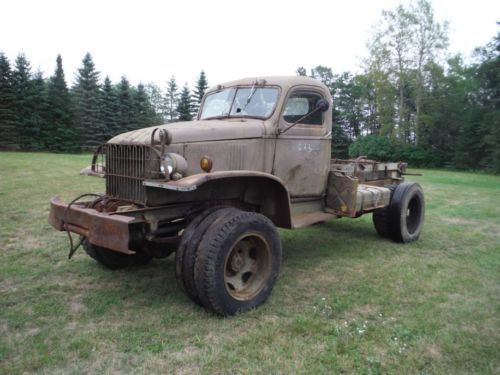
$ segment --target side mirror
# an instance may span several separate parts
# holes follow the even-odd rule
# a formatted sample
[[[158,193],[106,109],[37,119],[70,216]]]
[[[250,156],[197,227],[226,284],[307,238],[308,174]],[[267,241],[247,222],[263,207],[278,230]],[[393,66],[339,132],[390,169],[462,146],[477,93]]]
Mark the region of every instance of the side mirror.
[[[322,112],[326,112],[329,108],[329,103],[327,100],[323,99],[319,99],[316,104],[316,110],[318,110]]]

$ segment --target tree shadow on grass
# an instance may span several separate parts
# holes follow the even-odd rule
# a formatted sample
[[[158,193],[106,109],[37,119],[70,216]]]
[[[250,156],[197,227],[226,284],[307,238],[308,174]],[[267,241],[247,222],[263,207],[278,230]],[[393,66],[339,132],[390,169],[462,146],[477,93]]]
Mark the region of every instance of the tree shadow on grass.
[[[387,248],[396,246],[392,241],[379,237],[372,225],[365,221],[356,221],[346,219],[342,220],[336,220],[297,230],[287,231],[282,231],[284,262],[302,263],[305,267],[309,264],[316,264],[326,258],[336,259],[337,258],[353,259],[363,257],[368,255],[375,256],[379,253],[386,252]]]

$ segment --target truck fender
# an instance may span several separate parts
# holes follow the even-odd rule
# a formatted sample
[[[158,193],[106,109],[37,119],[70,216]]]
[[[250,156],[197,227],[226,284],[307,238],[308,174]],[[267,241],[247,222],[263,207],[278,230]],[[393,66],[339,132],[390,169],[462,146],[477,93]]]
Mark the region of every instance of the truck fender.
[[[219,171],[208,173],[202,173],[193,175],[174,181],[145,180],[143,184],[149,187],[165,189],[172,192],[192,194],[199,199],[209,199],[213,195],[213,191],[221,191],[230,186],[232,191],[237,190],[240,196],[244,202],[260,207],[260,212],[271,220],[277,226],[283,228],[292,228],[290,195],[282,180],[271,174],[263,172],[244,170],[238,170],[236,171]]]

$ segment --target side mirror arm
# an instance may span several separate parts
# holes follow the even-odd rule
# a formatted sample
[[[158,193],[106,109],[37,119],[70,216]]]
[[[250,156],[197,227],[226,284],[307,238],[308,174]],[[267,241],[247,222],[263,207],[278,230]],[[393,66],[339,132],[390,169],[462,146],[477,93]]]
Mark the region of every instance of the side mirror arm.
[[[324,112],[328,110],[329,108],[329,102],[324,99],[319,99],[317,103],[315,108],[313,110],[306,114],[284,129],[278,131],[278,135],[285,133],[287,131],[312,114],[317,112],[318,111]]]

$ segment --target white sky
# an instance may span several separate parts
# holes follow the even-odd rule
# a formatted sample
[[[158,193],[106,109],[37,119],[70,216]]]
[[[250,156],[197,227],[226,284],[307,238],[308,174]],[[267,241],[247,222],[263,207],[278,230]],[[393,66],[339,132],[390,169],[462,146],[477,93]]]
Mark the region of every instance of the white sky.
[[[390,9],[400,4],[400,0],[316,0],[312,1],[234,0],[115,1],[107,0],[2,0],[0,7],[0,49],[13,61],[19,52],[25,52],[35,71],[38,67],[47,76],[53,73],[57,53],[61,54],[68,84],[73,83],[75,73],[85,53],[90,52],[103,78],[107,73],[115,83],[124,73],[133,84],[154,82],[163,87],[173,73],[181,85],[186,81],[192,86],[202,68],[206,71],[210,85],[247,76],[294,74],[297,67],[302,65],[308,68],[321,64],[331,67],[335,73],[359,70],[360,60],[366,53],[366,42],[371,28],[381,17],[381,9]],[[495,22],[500,19],[500,0],[455,1],[451,0],[433,0],[436,20],[450,22],[450,53],[460,52],[468,56],[474,47],[484,45],[494,37],[499,29]]]

